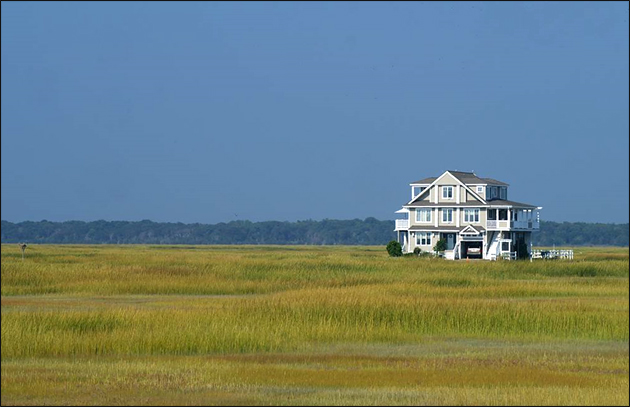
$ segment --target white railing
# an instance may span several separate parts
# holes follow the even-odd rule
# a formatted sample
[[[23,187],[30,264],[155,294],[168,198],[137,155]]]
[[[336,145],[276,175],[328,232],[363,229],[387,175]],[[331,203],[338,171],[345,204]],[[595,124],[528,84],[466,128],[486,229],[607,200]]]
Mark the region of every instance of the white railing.
[[[487,229],[491,230],[504,229],[522,229],[526,230],[539,229],[539,222],[535,220],[512,221],[500,220],[487,220]]]
[[[396,219],[395,224],[395,230],[405,230],[409,228],[409,220],[405,219]]]
[[[487,220],[487,229],[496,229],[494,230],[501,229],[509,229],[510,227],[510,222],[506,220]]]
[[[504,260],[516,260],[517,256],[517,253],[515,252],[502,252],[501,254],[501,258]]]
[[[512,224],[512,228],[519,229],[539,229],[539,222],[536,220],[526,220],[522,221],[513,221]]]
[[[573,260],[573,250],[532,250],[532,259],[564,259]]]
[[[532,222],[530,221],[512,221],[511,223],[511,227],[517,229],[531,229],[532,227]]]

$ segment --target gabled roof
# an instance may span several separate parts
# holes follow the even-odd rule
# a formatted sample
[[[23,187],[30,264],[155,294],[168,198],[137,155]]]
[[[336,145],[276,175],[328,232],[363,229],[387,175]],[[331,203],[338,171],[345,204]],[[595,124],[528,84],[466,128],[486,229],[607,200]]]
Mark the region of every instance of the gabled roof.
[[[495,199],[496,200],[491,200],[486,203],[470,201],[459,203],[461,204],[451,203],[433,203],[426,201],[418,201],[402,204],[403,208],[416,207],[478,207],[501,206],[506,206],[526,208],[537,208],[537,206],[529,204],[512,201]]]
[[[480,226],[479,225],[478,229],[472,226],[473,225],[467,225],[469,226],[465,226],[459,233],[463,235],[470,235],[468,234],[476,235],[480,234],[484,229]]]
[[[503,182],[490,178],[482,178],[485,182],[489,184],[493,184],[503,186],[509,186],[509,184]]]
[[[454,171],[448,170],[449,173],[460,181],[465,184],[491,184],[495,185],[508,186],[509,184],[490,178],[481,178],[477,176],[472,172]],[[435,181],[439,177],[429,177],[410,183],[413,184],[429,184]]]
[[[410,183],[413,184],[429,184],[436,180],[438,178],[436,177],[429,177]]]
[[[487,182],[485,182],[480,178],[476,176],[473,172],[451,171],[449,170],[448,172],[460,181],[465,184],[484,184]]]
[[[468,192],[482,203],[486,202],[484,198],[476,193],[457,177],[453,175],[450,171],[447,170],[433,181],[430,185],[408,203],[409,204],[413,203],[421,197],[430,191],[437,181],[447,174],[455,177]],[[465,174],[474,175],[473,173],[460,173]]]

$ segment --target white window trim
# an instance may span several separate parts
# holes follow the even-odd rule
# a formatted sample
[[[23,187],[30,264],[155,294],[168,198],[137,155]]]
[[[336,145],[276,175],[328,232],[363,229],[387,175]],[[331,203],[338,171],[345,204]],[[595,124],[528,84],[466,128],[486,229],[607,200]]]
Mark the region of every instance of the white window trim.
[[[426,186],[416,185],[412,185],[411,194],[412,198],[412,201],[421,194],[427,188]],[[416,189],[420,189],[416,195],[415,191]]]
[[[446,208],[442,209],[442,223],[446,223],[451,224],[453,223],[453,209],[449,208]],[[445,220],[445,216],[449,211],[451,216],[450,215],[451,221]]]
[[[481,222],[480,209],[478,208],[464,208],[462,211],[462,222],[473,224],[478,224]],[[470,214],[469,216],[469,220],[466,220],[466,215],[469,211],[473,213],[472,217],[474,218],[471,222],[470,218]],[[473,220],[476,218],[478,220]]]
[[[436,193],[435,198],[436,199],[435,203],[438,203],[437,200],[438,193],[437,188],[440,182],[447,174],[452,176],[449,171],[446,171],[435,180],[428,185],[427,189],[421,195],[427,192],[432,195],[434,188]],[[477,194],[474,190],[464,183],[455,177],[454,177],[457,183],[463,187],[467,191],[476,199],[478,199],[483,205],[488,203],[486,198]],[[407,204],[412,204],[414,200],[412,200]],[[416,200],[420,197],[416,197],[415,201]],[[482,185],[487,185],[486,183]],[[436,219],[437,222],[437,216]]]
[[[431,244],[431,232],[417,232],[416,235],[416,246],[430,246]],[[424,239],[425,243],[421,243]]]
[[[431,208],[423,209],[425,208],[421,209],[416,209],[416,223],[423,223],[430,224],[431,222],[432,210]],[[420,212],[424,212],[428,213],[428,220],[419,220]]]
[[[454,199],[454,187],[452,186],[442,186],[442,199],[445,199],[450,200]],[[446,188],[450,188],[450,197],[444,196],[446,191],[449,190]]]

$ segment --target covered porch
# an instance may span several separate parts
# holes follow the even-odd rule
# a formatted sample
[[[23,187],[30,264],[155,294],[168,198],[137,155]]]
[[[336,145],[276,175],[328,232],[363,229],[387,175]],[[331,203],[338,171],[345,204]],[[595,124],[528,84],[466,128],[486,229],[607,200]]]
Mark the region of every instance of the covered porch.
[[[508,207],[491,207],[487,209],[487,228],[490,230],[508,230],[512,229],[527,230],[539,229],[540,214],[539,209],[541,208],[528,208]]]

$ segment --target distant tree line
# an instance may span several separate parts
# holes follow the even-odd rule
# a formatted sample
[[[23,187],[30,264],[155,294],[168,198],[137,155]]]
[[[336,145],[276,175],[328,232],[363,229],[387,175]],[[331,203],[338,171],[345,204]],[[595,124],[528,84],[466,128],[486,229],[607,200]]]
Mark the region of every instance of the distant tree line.
[[[27,242],[32,243],[115,244],[260,244],[317,245],[385,245],[396,238],[393,221],[381,221],[370,217],[365,219],[341,220],[326,219],[319,221],[309,220],[293,222],[268,221],[264,222],[234,221],[226,223],[210,224],[159,223],[146,220],[133,222],[123,221],[100,221],[86,222],[80,221],[52,222],[44,220],[36,222],[30,221],[16,223],[1,221],[1,243]],[[579,246],[592,245],[629,246],[629,224],[574,223],[541,221],[541,232],[534,234],[534,246]]]

